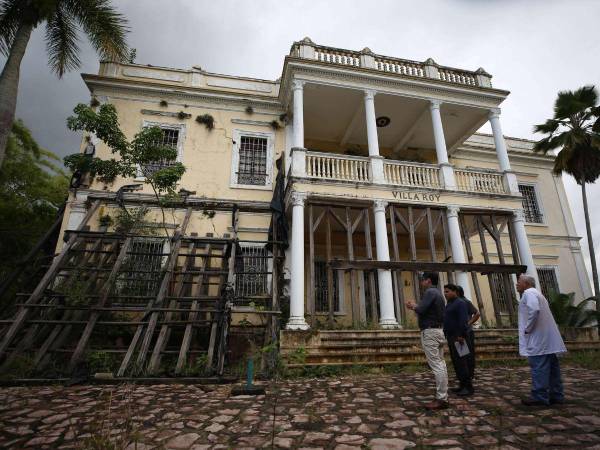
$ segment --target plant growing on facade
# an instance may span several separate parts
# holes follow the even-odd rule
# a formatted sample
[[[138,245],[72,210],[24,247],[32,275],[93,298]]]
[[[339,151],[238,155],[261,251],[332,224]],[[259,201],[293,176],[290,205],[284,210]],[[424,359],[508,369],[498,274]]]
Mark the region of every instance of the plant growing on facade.
[[[282,113],[279,117],[279,121],[286,125],[289,123],[289,117],[287,113]]]
[[[92,97],[90,101],[90,106],[93,107],[98,107],[100,105],[100,101],[95,97]]]
[[[281,128],[281,127],[280,123],[276,120],[272,120],[270,123],[270,125],[273,130],[277,130]]]
[[[197,116],[195,120],[200,124],[204,124],[208,130],[210,130],[214,129],[215,123],[214,117],[212,115],[208,114],[205,114]]]
[[[190,115],[182,111],[179,111],[177,114],[178,119],[183,120],[190,117]]]
[[[534,151],[545,153],[558,149],[554,165],[553,172],[558,175],[564,172],[574,177],[575,181],[581,186],[594,290],[596,297],[600,296],[600,287],[591,227],[589,216],[586,189],[586,184],[595,182],[600,176],[600,106],[598,102],[598,95],[594,86],[585,86],[573,91],[562,91],[558,93],[554,108],[554,117],[534,127],[534,132],[541,133],[547,135],[534,145]],[[600,302],[596,302],[596,308],[600,313]]]
[[[159,105],[159,106],[164,107],[168,107],[168,102],[165,100],[160,100]]]
[[[99,226],[102,227],[107,228],[111,226],[114,222],[111,216],[107,214],[106,214],[99,217]]]
[[[245,112],[250,115],[254,113],[254,110],[252,106],[250,105],[249,105],[245,108]]]
[[[97,52],[103,60],[122,61],[127,60],[128,48],[126,42],[127,20],[113,8],[109,0],[5,0],[0,3],[0,51],[7,59],[0,77],[0,141],[0,167],[3,163],[8,138],[14,119],[17,97],[21,63],[33,30],[45,23],[45,40],[51,69],[61,78],[67,71],[78,68],[80,64],[78,43],[81,29]]]
[[[177,162],[177,150],[173,147],[162,144],[163,131],[158,127],[152,127],[144,128],[129,141],[119,127],[117,112],[114,106],[110,104],[104,104],[96,111],[84,104],[78,104],[74,110],[75,115],[68,118],[67,123],[70,130],[77,131],[83,131],[94,134],[97,138],[106,144],[116,158],[105,160],[94,156],[90,156],[79,153],[64,157],[65,166],[72,170],[87,173],[93,177],[98,177],[101,182],[112,183],[117,177],[130,178],[142,176],[151,188],[159,204],[162,196],[175,196],[177,184],[185,172],[184,164]],[[161,207],[164,223],[164,211]],[[156,162],[161,162],[158,168]]]

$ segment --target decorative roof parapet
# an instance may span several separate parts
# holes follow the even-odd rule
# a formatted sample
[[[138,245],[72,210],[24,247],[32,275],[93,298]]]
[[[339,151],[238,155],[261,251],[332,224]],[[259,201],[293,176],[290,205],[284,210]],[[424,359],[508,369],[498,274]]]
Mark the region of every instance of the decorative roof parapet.
[[[326,63],[365,68],[400,75],[434,79],[462,85],[487,88],[491,88],[491,75],[481,68],[476,71],[471,71],[438,65],[431,57],[423,62],[414,61],[375,54],[367,46],[361,51],[357,51],[325,46],[315,44],[310,38],[306,37],[301,41],[293,42],[289,55],[293,57],[314,60]]]

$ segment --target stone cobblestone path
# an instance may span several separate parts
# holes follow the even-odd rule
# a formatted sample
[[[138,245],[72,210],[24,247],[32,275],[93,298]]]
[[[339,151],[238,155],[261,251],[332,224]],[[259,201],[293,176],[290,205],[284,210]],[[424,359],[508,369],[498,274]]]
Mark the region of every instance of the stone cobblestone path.
[[[290,448],[350,450],[354,449],[463,448],[541,449],[546,448],[600,449],[600,372],[572,367],[563,368],[563,374],[568,402],[557,407],[528,409],[519,405],[519,399],[529,391],[529,371],[521,368],[480,369],[476,382],[477,394],[469,399],[451,398],[451,409],[439,412],[426,412],[421,405],[431,399],[433,379],[428,372],[282,381],[267,386],[267,396],[230,396],[231,386],[153,385],[18,387],[0,388],[0,448],[38,448],[217,449]]]

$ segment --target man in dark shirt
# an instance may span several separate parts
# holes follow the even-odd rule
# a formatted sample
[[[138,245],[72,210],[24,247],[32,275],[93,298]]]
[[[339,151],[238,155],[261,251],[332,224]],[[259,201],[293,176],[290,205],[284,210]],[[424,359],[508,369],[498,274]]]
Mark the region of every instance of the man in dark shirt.
[[[406,305],[408,309],[414,310],[418,317],[418,322],[421,333],[421,342],[428,363],[435,377],[436,383],[436,391],[435,400],[425,405],[427,409],[435,410],[448,408],[448,380],[447,369],[443,354],[445,343],[444,335],[442,329],[445,304],[444,298],[437,287],[439,278],[437,273],[424,272],[420,278],[420,285],[425,291],[420,300],[418,305],[413,301],[407,301]]]
[[[459,389],[455,390],[456,394],[460,396],[465,396],[472,395],[474,391],[473,388],[467,360],[468,355],[460,355],[457,348],[457,342],[461,345],[466,343],[468,333],[469,325],[468,309],[465,301],[458,296],[458,287],[453,284],[447,284],[444,288],[444,295],[447,301],[447,304],[444,315],[444,333],[447,339],[452,361],[457,378],[459,382]]]
[[[467,343],[469,346],[470,352],[467,359],[469,370],[469,372],[471,379],[475,378],[475,356],[476,352],[475,345],[475,333],[473,327],[474,324],[478,321],[481,316],[478,310],[471,301],[465,297],[463,288],[459,285],[457,285],[458,291],[458,296],[464,301],[465,301],[468,308],[468,312],[469,320],[468,324],[469,326],[467,338]]]

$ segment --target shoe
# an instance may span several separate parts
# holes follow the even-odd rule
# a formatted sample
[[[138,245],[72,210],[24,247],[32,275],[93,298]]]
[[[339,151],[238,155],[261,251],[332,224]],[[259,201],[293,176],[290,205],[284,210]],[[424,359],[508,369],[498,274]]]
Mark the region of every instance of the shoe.
[[[521,401],[522,405],[527,406],[548,406],[548,404],[542,401],[530,398],[522,398]]]
[[[473,395],[474,391],[475,390],[471,389],[464,387],[466,388],[462,388],[460,391],[456,392],[456,395],[461,396],[468,396]]]
[[[449,405],[448,401],[440,400],[436,399],[429,403],[425,404],[425,408],[429,410],[437,410],[446,409],[450,406]]]
[[[549,403],[551,404],[549,405],[561,405],[565,403],[565,400],[563,399],[550,399]]]

